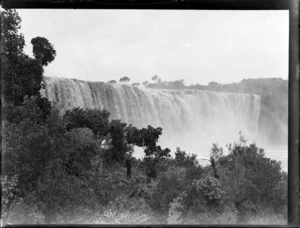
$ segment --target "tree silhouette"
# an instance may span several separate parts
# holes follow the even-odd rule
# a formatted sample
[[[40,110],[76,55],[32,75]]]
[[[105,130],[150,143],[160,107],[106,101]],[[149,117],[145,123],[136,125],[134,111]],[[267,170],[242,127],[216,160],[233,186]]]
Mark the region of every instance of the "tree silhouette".
[[[56,55],[56,51],[54,50],[53,46],[46,38],[42,37],[36,37],[31,40],[31,42],[33,46],[33,51],[34,57],[40,61],[43,66],[47,66],[49,63],[53,61]]]
[[[119,82],[123,82],[126,83],[130,81],[130,78],[126,76],[125,76],[121,78],[120,78]]]
[[[150,79],[153,81],[157,81],[158,80],[158,76],[156,75],[155,75]]]

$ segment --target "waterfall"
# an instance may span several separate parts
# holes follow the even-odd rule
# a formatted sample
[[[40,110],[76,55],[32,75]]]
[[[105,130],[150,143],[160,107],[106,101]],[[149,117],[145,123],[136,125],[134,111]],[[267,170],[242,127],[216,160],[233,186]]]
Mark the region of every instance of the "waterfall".
[[[194,153],[203,156],[208,154],[212,143],[219,143],[219,145],[224,145],[238,139],[238,133],[241,132],[249,142],[258,141],[258,122],[260,110],[260,96],[250,94],[228,93],[224,93],[201,90],[162,90],[99,82],[91,82],[72,79],[53,77],[44,77],[45,89],[42,93],[52,102],[53,106],[59,109],[62,113],[66,110],[71,109],[76,107],[87,108],[107,109],[111,114],[110,119],[120,119],[139,128],[149,125],[163,128],[163,134],[159,140],[159,144],[174,151],[177,146],[183,149],[190,153]]]

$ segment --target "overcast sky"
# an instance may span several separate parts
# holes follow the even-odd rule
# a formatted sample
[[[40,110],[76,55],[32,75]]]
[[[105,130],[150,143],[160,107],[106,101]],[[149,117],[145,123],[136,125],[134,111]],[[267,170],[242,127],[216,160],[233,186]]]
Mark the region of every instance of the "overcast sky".
[[[132,82],[142,82],[149,79],[156,74],[164,80],[175,80],[184,79],[187,85],[191,83],[206,84],[211,81],[226,83],[237,82],[245,78],[272,77],[281,77],[286,79],[288,75],[288,11],[214,11],[178,10],[174,11],[162,10],[30,10],[23,10],[17,10],[22,19],[22,26],[21,31],[25,37],[26,43],[25,52],[32,57],[32,47],[30,40],[37,36],[46,37],[53,45],[57,52],[55,60],[45,68],[45,75],[96,81],[118,80],[124,76],[128,76]]]

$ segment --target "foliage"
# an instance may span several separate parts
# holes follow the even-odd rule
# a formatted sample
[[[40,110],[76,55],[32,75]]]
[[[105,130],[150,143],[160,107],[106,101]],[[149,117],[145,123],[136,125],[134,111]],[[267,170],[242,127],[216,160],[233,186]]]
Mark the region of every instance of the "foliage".
[[[52,110],[52,106],[50,101],[46,98],[41,96],[40,94],[39,96],[37,96],[36,100],[35,100],[38,107],[40,108],[41,112],[40,117],[42,120],[46,120],[50,115]]]
[[[156,75],[154,75],[151,79],[152,81],[156,83],[160,83],[161,82],[161,78],[160,78]]]
[[[152,81],[155,83],[149,83],[145,85],[150,88],[161,89],[185,89],[187,88],[184,83],[184,81],[183,79],[174,81],[163,81],[159,78],[154,76],[154,81],[152,76]]]
[[[3,67],[4,97],[6,102],[12,102],[19,105],[23,102],[23,97],[26,95],[35,95],[39,94],[40,85],[38,84],[41,82],[43,69],[36,63],[34,59],[30,59],[29,57],[24,54],[23,50],[25,43],[23,35],[18,32],[21,27],[21,19],[18,14],[15,10],[2,11],[2,26],[3,28],[1,36],[3,39],[2,43],[3,51],[1,56]],[[32,77],[33,76],[32,80],[28,80]]]
[[[247,217],[247,213],[251,212],[257,215],[259,207],[268,208],[273,208],[274,213],[283,213],[286,209],[287,197],[287,185],[286,174],[282,172],[280,162],[275,161],[265,157],[263,149],[259,149],[255,144],[246,145],[246,142],[242,136],[240,138],[240,143],[235,144],[230,150],[230,154],[220,158],[220,175],[222,184],[231,197],[240,213],[240,218]]]
[[[146,128],[138,129],[130,125],[127,129],[126,135],[126,139],[129,144],[133,144],[140,147],[144,148],[145,156],[151,158],[149,157],[159,158],[168,157],[169,155],[170,150],[166,149],[162,150],[160,146],[157,146],[157,142],[159,137],[162,133],[162,128],[158,127],[159,128],[154,128],[150,125]]]
[[[4,119],[12,123],[19,123],[26,119],[29,119],[34,122],[39,122],[42,116],[42,112],[40,108],[37,106],[36,102],[36,98],[32,97],[33,98],[28,98],[28,96],[25,96],[22,104],[17,106],[10,102],[5,104],[3,108],[3,119]]]
[[[17,60],[17,57],[21,56],[23,54],[23,50],[25,43],[23,34],[19,34],[18,31],[21,27],[21,19],[16,11],[17,10],[13,10],[9,9],[9,10],[1,12],[2,26],[2,35],[1,33],[2,43],[3,47],[2,52],[3,57],[5,57],[10,60]]]
[[[108,129],[109,117],[110,113],[106,110],[93,109],[89,109],[83,110],[83,109],[78,107],[78,108],[73,109],[71,110],[67,110],[63,117],[66,121],[66,128],[68,131],[74,128],[88,128],[92,130],[96,138],[101,142],[105,139],[108,133]]]
[[[66,122],[66,128],[68,131],[75,128],[81,128],[85,127],[91,129],[98,140],[100,146],[103,146],[103,155],[107,163],[114,162],[114,161],[121,162],[124,160],[124,155],[126,151],[132,150],[131,146],[127,144],[125,139],[126,123],[121,122],[121,120],[115,120],[109,121],[109,117],[110,113],[107,110],[89,109],[84,110],[80,108],[76,108],[71,110],[67,110],[64,115],[64,119]]]
[[[121,78],[120,78],[119,82],[123,82],[126,83],[130,81],[130,78],[126,76],[125,76]]]
[[[184,183],[183,178],[180,178],[180,176],[170,175],[172,176],[162,175],[164,176],[160,177],[154,192],[153,193],[150,198],[150,206],[157,212],[161,214],[165,214],[168,213],[169,208],[169,204],[184,190]]]
[[[168,157],[170,157],[169,152],[170,154],[170,150],[167,148],[162,150],[160,146],[157,146],[157,142],[159,137],[162,133],[162,128],[158,127],[159,128],[153,128],[150,124],[147,128],[137,129],[137,128],[130,125],[130,126],[127,127],[126,134],[126,139],[129,144],[133,144],[140,147],[144,148],[145,156],[143,160],[143,163],[146,168],[145,167],[146,173],[146,175],[150,178],[156,178],[157,176],[157,172],[160,161]]]
[[[63,215],[66,220],[71,218],[77,214],[77,210],[81,208],[87,208],[90,210],[94,210],[98,206],[97,197],[93,189],[88,187],[86,181],[78,179],[74,176],[69,175],[63,171],[63,167],[58,164],[53,164],[53,166],[48,168],[47,171],[40,180],[37,193],[39,202],[42,202],[41,208],[45,217],[45,222],[48,223],[55,222],[59,215]]]
[[[108,81],[109,83],[113,84],[117,83],[116,80],[112,80]]]
[[[177,166],[184,167],[190,167],[198,164],[198,161],[196,159],[197,155],[195,154],[191,154],[193,155],[188,154],[184,151],[180,150],[179,146],[178,148],[177,146],[175,153],[175,159]]]
[[[205,223],[217,223],[222,222],[235,223],[235,208],[229,203],[231,202],[226,202],[226,193],[221,189],[221,185],[217,178],[211,177],[205,177],[194,181],[190,187],[176,198],[174,200],[170,205],[168,223]]]
[[[141,84],[139,83],[133,83],[130,85],[135,86],[139,86]]]
[[[156,81],[158,78],[157,74],[156,76],[155,74],[151,79],[152,81]]]
[[[194,180],[200,179],[202,176],[204,172],[202,167],[200,165],[196,166],[194,165],[192,166],[191,166],[187,168],[186,167],[186,172],[185,179],[188,183],[189,184]]]
[[[35,123],[28,118],[17,124],[8,122],[5,124],[4,151],[3,156],[5,160],[4,166],[5,174],[9,178],[13,178],[16,174],[18,177],[18,182],[15,188],[18,197],[24,198],[27,202],[31,202],[39,207],[38,208],[45,216],[45,222],[53,221],[58,214],[64,211],[73,211],[77,207],[89,205],[89,208],[96,203],[93,191],[87,188],[87,181],[93,169],[91,160],[95,158],[99,152],[98,145],[90,129],[87,133],[85,129],[75,129],[65,134],[63,122],[59,117],[57,113],[53,113],[47,123]],[[28,192],[31,198],[29,200]]]
[[[36,103],[42,113],[41,117],[44,121],[50,114],[51,110],[51,103],[45,98],[41,98],[40,91],[42,87],[43,68],[38,60],[31,58],[24,54],[23,50],[25,43],[23,35],[18,32],[21,27],[21,19],[15,10],[2,11],[2,24],[3,28],[1,36],[2,38],[3,50],[1,55],[3,70],[3,84],[5,107],[10,106],[11,103],[17,106],[21,106],[24,101],[24,97],[28,95],[28,98],[34,97]]]
[[[200,179],[202,177],[203,171],[202,167],[199,164],[197,160],[197,155],[195,154],[191,154],[193,155],[188,154],[184,151],[177,147],[175,153],[175,163],[176,167],[185,167],[185,180],[189,186],[189,183],[190,185],[192,181],[196,179]]]
[[[44,66],[46,66],[51,62],[53,61],[56,55],[56,51],[54,50],[53,46],[46,38],[42,37],[36,37],[31,40],[31,44],[33,45],[33,54],[36,59]]]
[[[109,157],[105,160],[110,161],[115,161],[122,162],[124,159],[125,154],[130,148],[126,142],[125,139],[125,135],[126,123],[121,122],[121,120],[112,120],[109,124],[108,128],[109,136],[109,140],[111,147],[108,151]]]
[[[33,191],[36,187],[39,175],[45,171],[46,164],[52,155],[51,156],[52,140],[49,134],[47,127],[40,124],[34,123],[28,119],[18,124],[6,123],[4,128],[6,133],[4,137],[4,142],[3,159],[5,160],[4,169],[8,177],[18,174],[19,185],[22,190],[21,194],[24,195],[28,192]]]
[[[87,128],[77,128],[72,130],[66,134],[66,138],[70,141],[70,145],[71,143],[73,149],[71,153],[67,156],[64,162],[64,166],[66,167],[67,171],[70,175],[74,175],[80,178],[86,178],[90,173],[95,167],[93,167],[92,161],[97,159],[97,158],[101,157],[101,149],[91,130]]]
[[[1,56],[4,70],[3,80],[5,103],[3,111],[3,149],[2,218],[4,223],[25,224],[83,222],[86,215],[92,223],[119,223],[138,224],[157,223],[159,217],[168,218],[168,223],[228,223],[245,222],[254,223],[255,218],[264,223],[274,217],[276,222],[286,220],[287,208],[287,174],[282,172],[280,163],[265,157],[264,150],[253,144],[247,145],[244,137],[240,134],[240,142],[229,146],[229,154],[224,156],[223,149],[214,144],[211,151],[211,166],[201,167],[197,162],[196,154],[191,155],[177,148],[174,158],[170,157],[170,150],[160,148],[158,141],[163,129],[150,126],[140,129],[117,120],[109,120],[110,113],[106,110],[76,109],[68,110],[62,118],[57,110],[52,108],[50,102],[39,94],[42,84],[43,65],[50,63],[55,58],[55,51],[47,39],[40,37],[33,39],[35,60],[27,56],[23,53],[24,41],[23,35],[19,33],[21,19],[14,10],[2,11],[2,24],[3,52]],[[284,106],[283,102],[277,105],[274,101],[280,97],[271,92],[264,80],[245,80],[240,83],[225,86],[217,83],[211,83],[207,86],[216,91],[222,90],[246,92],[255,91],[262,94],[262,102],[268,110],[281,115],[285,111],[277,111]],[[123,163],[125,151],[133,151],[133,145],[144,148],[145,156],[142,160],[133,159],[133,177],[129,180],[125,180],[125,169]],[[171,82],[163,82],[156,76],[154,84],[142,83],[150,87],[173,88],[187,88],[182,80]],[[283,92],[287,90],[286,81],[275,80],[271,87]],[[123,77],[122,82],[127,82],[131,79]],[[204,89],[200,85],[196,85],[195,89]],[[153,178],[153,182],[147,183],[147,179]],[[268,219],[261,219],[264,214]],[[113,79],[110,83],[116,83]]]

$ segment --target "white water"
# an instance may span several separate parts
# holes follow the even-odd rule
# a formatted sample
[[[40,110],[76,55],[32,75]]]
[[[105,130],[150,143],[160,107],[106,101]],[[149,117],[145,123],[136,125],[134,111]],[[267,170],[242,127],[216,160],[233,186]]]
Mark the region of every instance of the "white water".
[[[99,82],[90,82],[71,79],[52,77],[45,77],[46,90],[41,92],[63,113],[65,110],[75,108],[73,107],[107,109],[111,114],[111,119],[120,119],[139,128],[149,125],[163,128],[163,134],[158,143],[163,147],[168,147],[173,151],[178,147],[185,150],[189,153],[195,153],[200,157],[204,157],[208,156],[212,143],[217,143],[223,147],[227,144],[234,141],[239,137],[238,133],[241,131],[243,136],[250,142],[259,142],[258,129],[258,122],[260,110],[260,96],[248,94],[228,93],[221,93],[199,90],[160,90]]]

